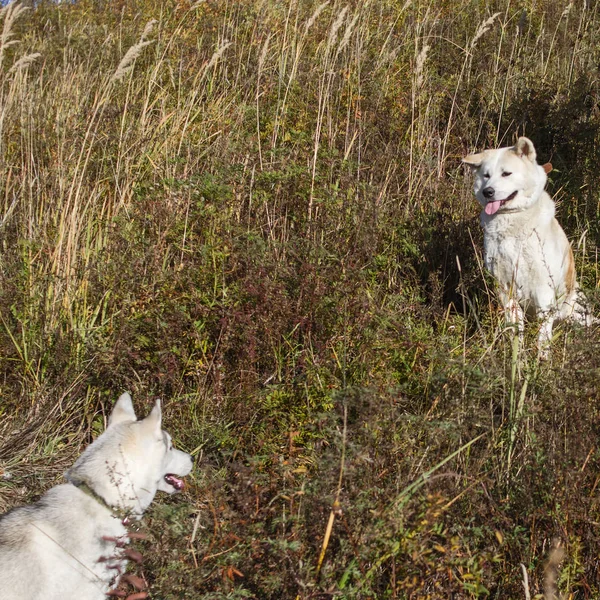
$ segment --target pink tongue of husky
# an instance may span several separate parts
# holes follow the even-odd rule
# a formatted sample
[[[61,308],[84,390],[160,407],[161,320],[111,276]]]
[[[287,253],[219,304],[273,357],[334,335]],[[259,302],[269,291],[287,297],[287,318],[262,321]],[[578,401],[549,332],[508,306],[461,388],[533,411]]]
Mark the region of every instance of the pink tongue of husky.
[[[185,486],[185,484],[183,480],[178,478],[173,474],[167,474],[164,478],[167,483],[168,483],[178,491],[182,490]]]

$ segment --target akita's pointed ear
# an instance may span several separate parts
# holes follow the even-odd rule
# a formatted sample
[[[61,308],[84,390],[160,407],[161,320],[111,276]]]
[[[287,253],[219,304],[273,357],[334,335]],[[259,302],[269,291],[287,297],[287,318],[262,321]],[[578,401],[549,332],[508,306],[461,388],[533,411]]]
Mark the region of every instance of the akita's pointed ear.
[[[462,159],[462,162],[468,165],[473,168],[478,168],[484,160],[486,152],[479,153],[473,154],[467,156]]]
[[[536,151],[534,147],[533,143],[529,138],[525,137],[520,137],[517,142],[513,149],[516,155],[522,158],[526,158],[535,164],[536,161]]]
[[[137,418],[134,411],[130,394],[126,392],[121,395],[117,401],[109,418],[108,425],[109,427],[116,424],[129,421],[136,421]]]
[[[158,398],[152,410],[148,416],[143,420],[143,424],[147,431],[153,431],[159,436],[162,428],[162,421],[161,402]]]

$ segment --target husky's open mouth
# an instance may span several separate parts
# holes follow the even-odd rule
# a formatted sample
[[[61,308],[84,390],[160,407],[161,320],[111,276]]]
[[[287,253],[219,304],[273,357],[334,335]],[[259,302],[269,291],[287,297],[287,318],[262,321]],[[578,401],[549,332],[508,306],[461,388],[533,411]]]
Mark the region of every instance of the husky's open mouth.
[[[484,210],[486,214],[491,215],[495,214],[505,203],[510,201],[517,195],[518,191],[515,191],[506,198],[502,200],[495,200],[489,201],[486,205]]]
[[[172,486],[175,490],[180,491],[185,488],[185,482],[181,479],[175,475],[170,473],[165,475],[164,479],[166,483]]]

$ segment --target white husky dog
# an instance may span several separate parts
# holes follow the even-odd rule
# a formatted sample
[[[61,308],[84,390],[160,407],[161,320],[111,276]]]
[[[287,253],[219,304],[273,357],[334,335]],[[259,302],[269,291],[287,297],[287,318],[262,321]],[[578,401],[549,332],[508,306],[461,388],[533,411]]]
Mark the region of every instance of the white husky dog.
[[[10,511],[0,519],[0,599],[5,600],[105,600],[108,590],[116,583],[128,563],[122,547],[128,540],[127,519],[138,519],[152,501],[157,490],[173,493],[183,488],[181,477],[189,474],[192,468],[192,456],[173,448],[170,435],[161,429],[161,408],[159,400],[145,419],[137,421],[129,394],[125,393],[118,400],[110,416],[107,430],[88,447],[65,476],[69,483],[53,487],[35,504]]]
[[[585,307],[585,300],[577,285],[572,248],[563,230],[556,219],[554,202],[544,190],[550,165],[538,166],[534,145],[527,137],[520,137],[514,147],[487,150],[465,157],[463,161],[475,169],[474,193],[482,206],[481,223],[484,230],[485,265],[498,282],[500,298],[508,321],[517,325],[522,338],[525,314],[542,319],[538,339],[538,348],[542,357],[547,355],[554,319],[571,319],[581,324],[590,325],[593,319]]]

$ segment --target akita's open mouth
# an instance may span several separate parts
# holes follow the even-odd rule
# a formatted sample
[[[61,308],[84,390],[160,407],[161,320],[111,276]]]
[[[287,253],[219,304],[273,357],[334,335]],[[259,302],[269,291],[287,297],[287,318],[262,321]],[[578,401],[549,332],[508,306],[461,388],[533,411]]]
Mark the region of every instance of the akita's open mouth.
[[[515,191],[506,198],[502,200],[495,200],[489,201],[486,205],[484,210],[486,214],[491,215],[495,214],[505,203],[513,199],[517,195],[518,191]]]
[[[170,473],[165,475],[164,480],[176,490],[179,491],[183,490],[185,486],[185,482],[181,479],[175,475]]]

